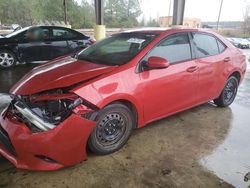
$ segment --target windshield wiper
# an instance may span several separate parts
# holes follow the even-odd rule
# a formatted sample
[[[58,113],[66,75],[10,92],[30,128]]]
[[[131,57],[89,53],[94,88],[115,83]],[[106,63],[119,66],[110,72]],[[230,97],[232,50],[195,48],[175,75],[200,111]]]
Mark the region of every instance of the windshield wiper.
[[[90,62],[95,63],[92,58],[85,56],[86,57],[82,57],[78,55],[77,54],[77,59],[82,60],[84,60]]]
[[[74,53],[70,56],[73,58],[78,59],[78,55],[79,57],[78,53]]]
[[[78,58],[77,59],[90,62],[92,63],[105,65],[109,66],[113,66],[117,64],[113,64],[105,62],[104,61],[93,57],[85,56],[78,55]]]

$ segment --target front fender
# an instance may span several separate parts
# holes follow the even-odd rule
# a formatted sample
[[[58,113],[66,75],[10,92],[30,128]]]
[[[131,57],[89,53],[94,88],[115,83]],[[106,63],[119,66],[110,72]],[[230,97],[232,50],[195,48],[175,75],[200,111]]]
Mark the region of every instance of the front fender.
[[[126,93],[118,86],[118,83],[114,82],[112,83],[101,86],[98,87],[98,84],[89,84],[85,86],[71,91],[73,92],[87,101],[101,109],[113,102],[124,100],[122,101],[127,101],[133,104],[137,112],[138,116],[138,124],[139,128],[143,123],[143,108],[142,103],[140,103],[138,99],[134,96],[138,94]]]

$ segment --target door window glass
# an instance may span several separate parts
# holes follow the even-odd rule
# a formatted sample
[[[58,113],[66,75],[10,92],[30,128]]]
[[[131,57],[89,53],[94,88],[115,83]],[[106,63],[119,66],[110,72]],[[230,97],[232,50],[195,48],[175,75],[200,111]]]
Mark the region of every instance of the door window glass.
[[[222,41],[221,43],[218,39],[217,41],[220,53],[224,51],[226,47],[224,46],[226,45],[222,44]]]
[[[53,28],[53,32],[52,35],[54,39],[67,39],[65,40],[70,39],[77,38],[77,34],[75,32],[68,30],[59,28],[55,28],[54,30]]]
[[[49,37],[49,29],[45,28],[42,28],[38,27],[39,28],[31,28],[31,29],[27,31],[25,38],[26,38],[31,41],[42,41],[48,39],[49,39],[50,35]]]
[[[193,33],[193,40],[196,47],[196,52],[197,58],[200,58],[208,56],[215,55],[219,53],[219,51],[216,38],[215,38],[212,36],[204,34],[197,33]]]
[[[193,57],[191,55],[191,51],[188,34],[186,33],[182,33],[180,34],[175,34],[168,37],[157,45],[157,46],[153,48],[147,56],[147,57],[156,56],[161,57],[167,60],[170,64],[172,63],[189,60]]]

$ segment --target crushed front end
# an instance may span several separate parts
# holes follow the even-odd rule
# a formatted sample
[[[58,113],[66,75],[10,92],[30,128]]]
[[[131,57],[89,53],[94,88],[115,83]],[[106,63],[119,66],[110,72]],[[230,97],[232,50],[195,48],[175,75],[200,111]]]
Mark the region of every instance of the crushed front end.
[[[56,170],[65,167],[77,164],[86,159],[86,149],[87,141],[96,123],[88,118],[90,114],[97,110],[96,107],[90,104],[74,94],[70,93],[66,93],[62,90],[53,90],[55,91],[45,92],[29,96],[12,96],[12,101],[5,110],[1,113],[0,120],[0,153],[18,168],[37,170]]]

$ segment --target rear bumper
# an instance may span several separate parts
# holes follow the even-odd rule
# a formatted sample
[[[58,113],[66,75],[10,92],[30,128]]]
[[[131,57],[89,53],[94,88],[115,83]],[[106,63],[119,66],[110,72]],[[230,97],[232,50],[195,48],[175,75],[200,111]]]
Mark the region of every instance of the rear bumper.
[[[77,164],[86,159],[86,146],[88,138],[95,126],[95,122],[85,119],[80,116],[73,114],[55,128],[51,130],[39,133],[32,133],[28,127],[23,123],[20,122],[12,115],[8,113],[3,117],[1,114],[0,121],[0,154],[1,154],[18,168],[34,170],[47,170],[45,171],[56,170],[65,167]]]

